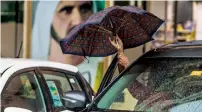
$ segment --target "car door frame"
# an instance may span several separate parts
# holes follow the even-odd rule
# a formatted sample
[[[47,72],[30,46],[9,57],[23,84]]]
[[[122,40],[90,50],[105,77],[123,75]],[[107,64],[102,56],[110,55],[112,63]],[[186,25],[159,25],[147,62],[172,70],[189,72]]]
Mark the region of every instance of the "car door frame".
[[[28,68],[24,68],[14,72],[8,79],[5,84],[2,90],[2,93],[0,94],[3,94],[6,88],[7,85],[8,87],[8,85],[12,80],[13,78],[23,73],[30,72],[34,72],[37,79],[40,85],[39,85],[41,89],[42,93],[44,99],[43,99],[45,103],[46,109],[47,112],[52,112],[53,109],[51,105],[48,105],[52,102],[48,99],[50,99],[50,93],[49,95],[47,91],[46,84],[45,86],[42,82],[42,79],[40,75],[40,73],[39,75],[36,69],[36,67],[30,67]]]
[[[96,94],[97,97],[108,85],[109,85],[112,80],[114,74],[118,65],[118,57],[117,56],[119,55],[116,54],[109,66],[105,74],[104,75],[104,76],[101,82],[98,90]]]
[[[106,75],[108,74],[109,76],[108,77],[106,76],[105,79],[102,80],[102,83],[105,84],[105,88],[104,86],[100,87],[102,90],[103,91],[99,91],[101,92],[96,94],[96,98],[94,100],[88,107],[83,110],[83,112],[100,112],[104,111],[109,112],[132,112],[134,111],[123,110],[107,109],[101,109],[97,108],[95,103],[103,97],[104,94],[105,96],[105,94],[114,84],[115,83],[122,77],[125,72],[129,72],[127,71],[129,70],[134,66],[132,65],[136,65],[140,60],[144,59],[143,57],[145,54],[139,57],[139,58],[135,60],[117,76],[111,81],[112,77],[114,73],[114,71],[117,67],[118,66],[117,59],[116,55],[110,65],[110,66],[107,71],[109,72],[104,75]]]
[[[44,83],[46,86],[48,90],[48,91],[50,95],[50,92],[46,83],[45,84],[45,79],[42,72],[43,70],[46,71],[51,71],[64,73],[66,77],[70,84],[71,84],[68,78],[69,78],[68,75],[74,76],[78,82],[80,87],[81,87],[82,91],[83,91],[85,92],[88,103],[91,103],[92,101],[92,97],[89,96],[88,89],[86,88],[89,88],[84,85],[86,85],[84,77],[82,77],[82,74],[81,76],[79,72],[74,73],[76,72],[72,72],[67,70],[57,68],[47,67],[38,67],[36,68],[37,72],[43,77],[41,77],[44,82]],[[53,106],[53,101],[52,104]]]

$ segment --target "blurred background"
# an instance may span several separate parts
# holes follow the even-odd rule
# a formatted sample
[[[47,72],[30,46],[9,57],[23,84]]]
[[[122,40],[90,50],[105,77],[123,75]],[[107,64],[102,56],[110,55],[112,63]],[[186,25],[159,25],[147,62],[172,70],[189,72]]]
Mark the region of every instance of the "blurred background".
[[[108,6],[119,5],[119,6],[132,5],[142,8],[154,14],[162,19],[166,21],[162,27],[158,31],[154,36],[156,41],[151,42],[142,48],[143,47],[133,49],[138,49],[137,54],[141,54],[146,51],[152,48],[157,47],[163,44],[171,43],[177,41],[183,41],[198,40],[202,39],[202,33],[201,35],[202,25],[202,21],[201,23],[202,18],[200,12],[202,8],[202,3],[195,1],[140,1],[142,0],[135,1],[132,0],[128,1],[107,1],[105,2]],[[31,50],[30,45],[33,21],[36,11],[37,6],[39,1],[1,1],[1,57],[15,57],[18,53],[22,40],[23,42],[23,48],[20,57],[30,58],[31,54]]]
[[[63,61],[57,59],[63,56],[58,54],[58,50],[61,54],[58,45],[54,44],[50,39],[50,35],[52,35],[52,31],[51,26],[54,21],[54,18],[52,13],[54,13],[58,6],[58,1],[42,1],[1,1],[1,57],[8,57],[13,58],[17,57],[26,58],[34,58],[47,60],[56,61],[64,63],[71,63],[67,60]],[[125,1],[112,1],[90,1],[93,3],[89,6],[85,6],[85,10],[94,7],[93,12],[95,12],[111,6],[117,5],[122,6],[133,5],[152,13],[165,21],[165,22],[154,35],[155,40],[139,47],[124,51],[131,62],[147,51],[154,48],[159,47],[163,45],[179,41],[181,42],[183,41],[202,40],[202,17],[201,13],[202,9],[202,2],[196,1],[144,1],[140,0],[136,1],[135,0]],[[102,58],[89,58],[90,63],[84,62],[82,60],[83,65],[81,64],[75,64],[81,71],[85,76],[86,79],[93,80],[89,83],[94,87],[94,91],[99,87],[99,83],[111,60],[112,56]],[[61,25],[59,28],[65,27],[56,20],[58,22],[57,25]],[[40,45],[40,43],[46,43],[46,45]],[[45,40],[41,40],[43,35]],[[21,45],[22,46],[21,53],[20,51]],[[43,52],[39,52],[39,50],[43,50]],[[88,70],[84,70],[84,68],[88,68]],[[96,67],[96,70],[91,67]],[[36,52],[32,50],[35,48]],[[85,65],[92,65],[88,67]],[[95,11],[95,5],[97,10]]]

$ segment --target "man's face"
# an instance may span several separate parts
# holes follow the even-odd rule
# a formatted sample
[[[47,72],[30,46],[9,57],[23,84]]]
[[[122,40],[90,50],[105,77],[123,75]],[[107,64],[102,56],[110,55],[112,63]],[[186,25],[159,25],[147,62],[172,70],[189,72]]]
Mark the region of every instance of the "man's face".
[[[51,33],[52,37],[56,39],[57,41],[65,37],[71,29],[77,25],[82,21],[86,19],[93,13],[92,6],[92,2],[88,1],[61,1],[58,5],[56,9],[55,13],[53,17],[52,28]],[[54,31],[54,35],[53,33]]]

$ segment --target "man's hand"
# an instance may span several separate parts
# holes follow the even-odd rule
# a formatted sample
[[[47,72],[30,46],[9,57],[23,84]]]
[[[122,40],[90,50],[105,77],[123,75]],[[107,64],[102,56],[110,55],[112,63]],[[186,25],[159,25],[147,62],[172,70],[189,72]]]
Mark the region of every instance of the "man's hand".
[[[124,55],[118,55],[118,64],[119,64],[125,68],[129,65],[129,59]]]
[[[122,72],[129,64],[129,59],[124,55],[123,50],[124,50],[123,47],[123,43],[121,39],[117,36],[113,36],[115,37],[112,37],[112,40],[109,36],[109,40],[110,42],[117,50],[118,57],[116,58],[118,58],[118,62],[119,66],[118,65],[119,69],[119,72]]]

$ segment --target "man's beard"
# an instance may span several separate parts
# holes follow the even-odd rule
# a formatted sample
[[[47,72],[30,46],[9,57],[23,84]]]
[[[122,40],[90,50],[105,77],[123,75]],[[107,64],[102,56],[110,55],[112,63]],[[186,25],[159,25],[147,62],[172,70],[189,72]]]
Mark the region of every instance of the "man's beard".
[[[51,27],[51,37],[59,44],[61,39],[57,34],[52,24]]]
[[[72,60],[72,62],[70,62],[71,63],[71,65],[73,65],[76,66],[80,64],[84,61],[84,57],[81,56],[76,56],[76,55],[68,55],[72,57],[74,57],[74,61]],[[53,25],[51,25],[51,36],[57,43],[60,44],[60,41],[62,38],[58,36],[58,34],[56,32],[54,28]],[[68,34],[69,31],[71,31],[74,27],[72,27],[71,29],[69,29],[69,31],[68,30],[66,34]],[[63,37],[63,38],[65,38]]]
[[[61,39],[64,38],[66,37],[62,37],[62,38],[58,36],[58,35],[53,26],[52,24],[51,27],[51,37],[59,44]],[[71,28],[66,32],[66,35],[72,30],[75,26]]]

